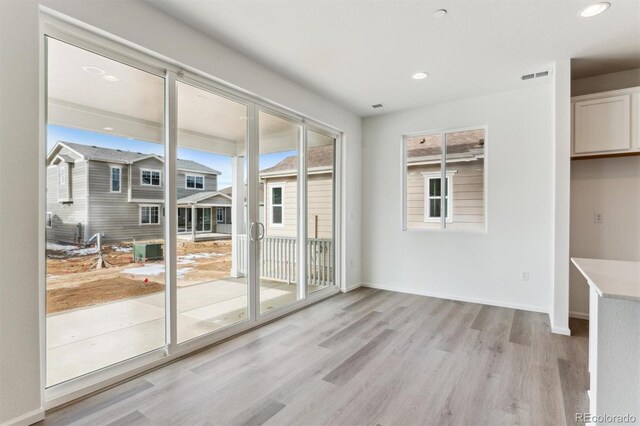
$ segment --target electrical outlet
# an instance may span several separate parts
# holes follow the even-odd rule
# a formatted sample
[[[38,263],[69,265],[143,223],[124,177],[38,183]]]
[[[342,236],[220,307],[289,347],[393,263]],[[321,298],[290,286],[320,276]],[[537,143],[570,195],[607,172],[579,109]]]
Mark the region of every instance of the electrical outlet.
[[[529,272],[527,271],[522,271],[521,274],[521,281],[529,281]]]
[[[598,212],[594,213],[594,223],[603,223],[604,221],[602,213],[596,213]]]

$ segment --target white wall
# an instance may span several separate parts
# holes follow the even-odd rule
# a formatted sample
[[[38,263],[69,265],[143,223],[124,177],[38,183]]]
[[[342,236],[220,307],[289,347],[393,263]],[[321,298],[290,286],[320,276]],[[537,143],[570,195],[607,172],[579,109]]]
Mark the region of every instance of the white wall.
[[[621,158],[598,159],[573,161],[571,171],[571,257],[640,261],[640,157],[625,157]],[[573,265],[571,269],[570,304],[570,311],[573,316],[587,317],[589,310],[589,290],[584,278]],[[603,223],[594,223],[594,213],[602,213]]]
[[[570,335],[569,324],[569,286],[570,264],[570,178],[571,110],[570,96],[571,86],[571,61],[567,59],[555,63],[553,75],[552,123],[553,151],[553,215],[552,220],[554,244],[553,243],[552,259],[554,272],[553,277],[552,308],[550,312],[551,328],[553,332]]]
[[[39,106],[38,72],[41,66],[38,48],[38,2],[34,0],[0,0],[0,132],[0,293],[0,424],[40,409],[40,374],[38,308],[38,230],[41,219],[38,206],[38,171],[41,164],[38,140]],[[345,173],[346,262],[345,283],[350,286],[360,282],[360,226],[361,130],[361,121],[359,117],[164,14],[143,1],[71,0],[42,0],[43,5],[155,52],[178,61],[341,129],[346,132],[344,169]],[[16,205],[21,213],[16,215]]]
[[[611,73],[573,80],[571,90],[571,95],[576,96],[614,90],[640,86],[640,68]]]
[[[551,309],[553,269],[551,252],[553,248],[553,175],[552,84],[367,118],[363,122],[363,281],[369,285],[401,291],[470,300],[547,312]],[[488,124],[487,145],[488,234],[401,231],[401,134],[435,129],[462,127]],[[522,270],[530,271],[530,281],[520,281]]]
[[[38,14],[35,5],[29,2],[1,0],[0,5],[0,424],[9,419],[40,410],[40,371],[38,313],[39,300],[38,263],[38,192],[38,168],[42,163],[38,161],[39,146],[38,91],[39,76],[38,69]]]

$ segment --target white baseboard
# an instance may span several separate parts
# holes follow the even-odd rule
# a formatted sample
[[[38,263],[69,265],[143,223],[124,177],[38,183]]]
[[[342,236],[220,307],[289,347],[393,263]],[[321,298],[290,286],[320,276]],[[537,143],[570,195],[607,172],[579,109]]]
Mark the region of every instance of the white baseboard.
[[[589,313],[587,312],[588,313],[574,311],[570,311],[569,313],[569,317],[572,318],[588,320],[589,318]]]
[[[353,284],[349,286],[346,286],[346,290],[343,292],[349,292],[363,286],[365,284],[361,282],[358,283],[354,284]]]
[[[362,286],[376,289],[385,290],[418,295],[451,300],[495,306],[544,313],[548,314],[548,309],[541,307],[493,300],[474,298],[445,293],[440,293],[428,291],[422,289],[418,289],[406,287],[388,286],[369,283],[361,283]]]
[[[571,332],[569,328],[563,327],[558,327],[552,326],[551,329],[552,333],[564,335],[569,336],[571,335]]]
[[[25,414],[3,422],[0,426],[28,426],[40,421],[45,418],[45,411],[43,407],[32,411]]]

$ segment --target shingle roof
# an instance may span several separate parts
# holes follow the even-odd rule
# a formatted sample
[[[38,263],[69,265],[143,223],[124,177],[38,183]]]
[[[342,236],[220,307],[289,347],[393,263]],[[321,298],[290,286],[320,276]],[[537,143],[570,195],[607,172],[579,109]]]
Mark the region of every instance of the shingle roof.
[[[483,151],[484,135],[484,130],[479,129],[477,130],[449,133],[447,136],[447,154],[455,154],[475,153]],[[412,158],[441,155],[441,150],[440,135],[435,134],[408,138],[407,145],[408,158]],[[307,160],[309,168],[321,168],[325,167],[328,169],[332,167],[334,157],[333,146],[327,145],[325,146],[313,147],[309,148]],[[275,165],[269,168],[261,170],[261,174],[270,174],[280,172],[294,172],[297,168],[298,155],[294,155],[285,158]]]
[[[308,169],[321,168],[333,169],[334,153],[333,145],[325,145],[323,146],[311,147],[308,149],[307,160]],[[271,173],[289,171],[295,171],[297,168],[298,155],[293,155],[285,158],[275,165],[269,168],[259,171],[262,173]]]
[[[262,200],[264,199],[264,183],[260,181],[259,188],[259,198],[261,205],[263,204]],[[232,197],[232,190],[233,188],[234,187],[230,186],[219,190],[219,192],[220,192],[231,197]],[[245,188],[246,190],[246,186],[245,184]]]
[[[228,195],[223,193],[220,191],[205,191],[200,193],[194,194],[178,199],[177,202],[178,204],[191,203],[196,203],[218,195]]]
[[[484,147],[484,130],[479,130],[456,132],[447,134],[447,154],[461,154],[470,153],[473,151],[482,151]],[[419,157],[438,156],[442,154],[440,134],[430,135],[411,137],[407,139],[407,153],[409,159]]]
[[[214,169],[208,167],[200,163],[191,160],[177,159],[177,168],[181,170],[195,171],[198,172],[214,174],[221,174],[221,172]]]
[[[68,147],[82,156],[86,159],[100,161],[110,162],[131,163],[144,158],[149,157],[149,154],[135,152],[123,150],[100,147],[75,143],[61,141],[61,143]],[[189,160],[177,159],[177,168],[183,170],[187,170],[205,173],[216,174],[222,173],[195,161]],[[162,159],[163,157],[158,155],[157,157]]]
[[[59,154],[58,157],[62,159],[64,162],[69,163],[74,163],[75,161],[76,160],[72,157],[68,155],[63,154]]]

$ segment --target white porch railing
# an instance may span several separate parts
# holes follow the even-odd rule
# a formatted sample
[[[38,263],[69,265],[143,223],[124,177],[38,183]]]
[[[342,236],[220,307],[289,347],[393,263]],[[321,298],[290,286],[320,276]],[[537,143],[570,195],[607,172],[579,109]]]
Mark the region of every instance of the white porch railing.
[[[297,239],[292,237],[284,237],[266,236],[260,243],[260,264],[261,278],[292,283],[297,282]],[[329,286],[334,284],[334,270],[333,241],[329,239],[308,239],[307,243],[306,256],[308,260],[307,269],[307,281],[309,285]],[[238,235],[237,240],[239,257],[238,261],[240,273],[245,274],[247,269],[247,251],[248,247],[246,235]]]

